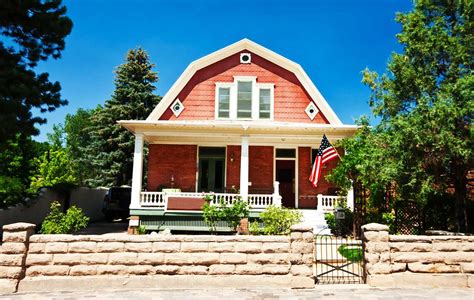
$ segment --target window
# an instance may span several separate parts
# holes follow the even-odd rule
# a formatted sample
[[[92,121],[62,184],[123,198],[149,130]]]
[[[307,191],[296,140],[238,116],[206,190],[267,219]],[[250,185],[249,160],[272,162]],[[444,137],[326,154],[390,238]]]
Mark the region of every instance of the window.
[[[257,77],[253,76],[234,76],[234,82],[216,82],[215,98],[215,119],[229,119],[234,120],[238,119],[247,120],[273,120],[274,84],[270,83],[257,83]]]
[[[296,156],[296,150],[294,149],[288,149],[285,148],[281,149],[276,149],[276,158],[295,158]]]
[[[218,91],[218,117],[221,118],[229,118],[230,106],[230,88],[219,88]]]
[[[270,89],[260,89],[259,92],[259,118],[262,119],[268,119],[270,118],[271,108],[271,100]]]
[[[252,82],[248,82],[238,81],[237,84],[237,118],[251,118],[252,116]]]

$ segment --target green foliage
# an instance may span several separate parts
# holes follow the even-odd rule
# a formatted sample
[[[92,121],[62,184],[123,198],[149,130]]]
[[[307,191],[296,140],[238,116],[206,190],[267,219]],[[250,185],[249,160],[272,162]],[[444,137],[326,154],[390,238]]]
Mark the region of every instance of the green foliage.
[[[47,120],[39,116],[33,116],[33,112],[36,110],[42,113],[55,110],[59,106],[67,104],[66,100],[61,99],[60,92],[61,88],[59,82],[49,82],[48,73],[35,74],[34,69],[40,61],[44,61],[51,57],[57,60],[65,46],[65,38],[70,32],[72,28],[72,21],[65,16],[66,8],[62,5],[60,0],[53,1],[31,0],[29,1],[0,1],[0,105],[1,109],[0,136],[0,148],[10,140],[14,140],[19,132],[25,137],[38,134],[35,124],[44,124]]]
[[[264,225],[263,230],[263,234],[270,235],[286,235],[290,233],[290,227],[298,223],[302,220],[302,215],[300,211],[294,209],[290,209],[282,207],[277,207],[272,205],[266,208],[267,209],[260,214],[260,218]]]
[[[75,185],[77,182],[74,169],[73,169],[66,152],[62,149],[53,150],[53,149],[44,153],[41,158],[35,160],[37,167],[36,173],[31,180],[30,191],[34,193],[43,187],[50,187],[58,189],[66,189]]]
[[[325,219],[332,234],[336,236],[347,236],[352,234],[353,226],[353,212],[346,207],[337,207],[344,212],[345,218],[343,219],[336,219],[336,212],[330,213],[325,213]]]
[[[155,88],[154,84],[158,79],[157,74],[153,71],[154,65],[150,62],[148,54],[141,48],[128,51],[125,63],[116,68],[115,89],[111,99],[107,100],[104,107],[98,107],[89,118],[90,125],[84,130],[88,137],[88,142],[79,144],[79,151],[83,153],[80,160],[92,170],[96,170],[84,181],[89,185],[94,186],[118,186],[131,183],[133,159],[134,137],[129,131],[117,124],[117,120],[143,120],[150,114],[161,98],[153,94]]]
[[[473,45],[474,35],[473,6],[472,1],[457,1],[437,2],[422,0],[416,2],[413,10],[404,14],[398,14],[396,19],[402,26],[402,32],[396,36],[403,47],[403,53],[394,53],[389,61],[386,74],[381,75],[365,69],[362,81],[371,89],[370,104],[374,116],[380,120],[379,124],[373,127],[363,126],[354,137],[344,140],[338,146],[346,148],[347,154],[328,179],[347,188],[348,182],[344,175],[363,183],[370,190],[371,200],[370,206],[377,207],[383,192],[389,185],[393,187],[398,198],[405,200],[414,200],[423,205],[434,197],[443,197],[448,199],[448,189],[453,191],[455,206],[455,216],[458,231],[465,231],[467,227],[466,200],[467,171],[473,169],[474,147],[472,116],[474,109],[474,100]],[[362,125],[368,125],[367,119],[361,119]]]
[[[391,234],[392,234],[396,233],[395,222],[395,214],[392,212],[384,212],[386,213],[382,213],[382,221],[381,223],[386,225],[389,226],[389,230]]]
[[[210,202],[215,196],[211,194],[206,194],[203,198],[206,202],[202,208],[203,212],[203,216],[204,222],[208,225],[210,232],[216,232],[216,228],[219,221],[225,221],[228,225],[231,230],[235,231],[240,224],[240,221],[245,218],[248,218],[249,214],[249,208],[248,203],[240,199],[236,199],[231,205],[227,205],[224,201],[220,200],[219,205],[211,205]]]
[[[249,230],[250,234],[255,235],[259,235],[264,234],[264,229],[260,224],[258,221],[254,221],[250,223]]]
[[[361,262],[363,259],[363,251],[362,246],[346,245],[342,245],[337,249],[339,253],[349,261],[352,262]]]
[[[73,233],[78,231],[87,227],[89,221],[89,217],[85,216],[81,209],[73,206],[68,209],[66,213],[62,213],[61,206],[58,201],[52,201],[50,209],[50,214],[46,216],[42,223],[41,229],[41,233],[46,234],[64,234]]]
[[[138,235],[142,235],[146,234],[146,227],[141,225],[137,227],[137,233]]]

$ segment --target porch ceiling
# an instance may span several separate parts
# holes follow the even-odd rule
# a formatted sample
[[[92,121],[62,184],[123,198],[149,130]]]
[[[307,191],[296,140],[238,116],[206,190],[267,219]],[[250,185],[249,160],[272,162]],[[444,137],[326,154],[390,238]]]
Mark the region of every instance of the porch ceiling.
[[[269,121],[267,122],[245,121],[218,121],[214,120],[202,121],[130,121],[119,121],[117,122],[133,133],[140,133],[144,135],[144,139],[149,143],[181,143],[185,144],[194,143],[235,143],[239,144],[242,136],[248,136],[251,144],[295,144],[302,145],[306,144],[310,145],[320,142],[323,134],[326,134],[329,140],[334,141],[353,135],[359,126],[353,125],[304,124],[300,123],[280,122]]]

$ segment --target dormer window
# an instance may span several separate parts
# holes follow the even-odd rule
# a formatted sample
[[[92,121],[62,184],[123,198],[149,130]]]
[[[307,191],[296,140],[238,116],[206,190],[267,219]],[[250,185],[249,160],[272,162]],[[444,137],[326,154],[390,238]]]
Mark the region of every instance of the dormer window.
[[[257,83],[257,77],[253,76],[234,76],[234,82],[228,83],[216,83],[216,119],[226,119],[255,120],[260,119],[265,120],[269,120],[273,119],[273,106],[274,84],[268,83]]]

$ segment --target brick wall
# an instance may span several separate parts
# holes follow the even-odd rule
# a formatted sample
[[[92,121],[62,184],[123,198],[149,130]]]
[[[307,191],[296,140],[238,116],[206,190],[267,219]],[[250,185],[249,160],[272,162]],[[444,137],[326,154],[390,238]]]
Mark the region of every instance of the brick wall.
[[[148,287],[170,287],[170,280],[174,280],[174,286],[187,287],[203,285],[204,287],[221,286],[244,287],[250,286],[308,288],[314,287],[313,269],[314,243],[312,229],[301,225],[292,226],[291,236],[243,236],[167,235],[129,235],[119,234],[97,235],[30,235],[26,230],[14,235],[7,232],[1,248],[3,252],[1,262],[4,266],[0,266],[0,280],[15,280],[15,287],[20,278],[18,289],[22,291],[45,291],[62,283],[65,289],[82,289],[86,286],[98,287],[101,282],[104,287],[112,287],[116,283],[120,286],[136,286],[152,280]],[[35,226],[29,224],[29,231]]]
[[[242,76],[257,76],[257,83],[274,83],[274,96],[275,100],[274,109],[274,117],[275,121],[281,121],[328,124],[327,119],[319,112],[314,120],[310,120],[304,111],[311,99],[308,94],[294,74],[253,53],[252,54],[252,64],[240,64],[240,53],[237,53],[198,71],[188,82],[181,92],[177,96],[181,101],[185,107],[184,111],[176,118],[169,108],[166,110],[160,119],[165,120],[213,120],[215,117],[215,82],[233,82],[233,76],[237,75]],[[241,52],[249,52],[245,50]]]
[[[273,193],[273,151],[273,147],[269,146],[249,146],[249,181],[253,184],[249,188],[249,193]]]
[[[229,145],[227,147],[226,176],[226,187],[229,192],[233,186],[237,189],[240,189],[240,167],[241,149],[240,145]],[[231,161],[231,157],[233,157],[233,162]]]
[[[389,235],[387,226],[373,223],[362,226],[363,234],[365,241],[365,258],[368,284],[374,286],[406,286],[410,285],[421,286],[469,287],[474,288],[474,236],[423,236],[401,235]]]
[[[173,145],[151,144],[149,147],[148,162],[147,187],[149,191],[157,191],[158,187],[162,186],[166,187],[170,187],[171,182],[171,178],[173,175],[175,184],[174,187],[183,189],[181,191],[195,191],[196,186],[197,146],[195,145]]]

